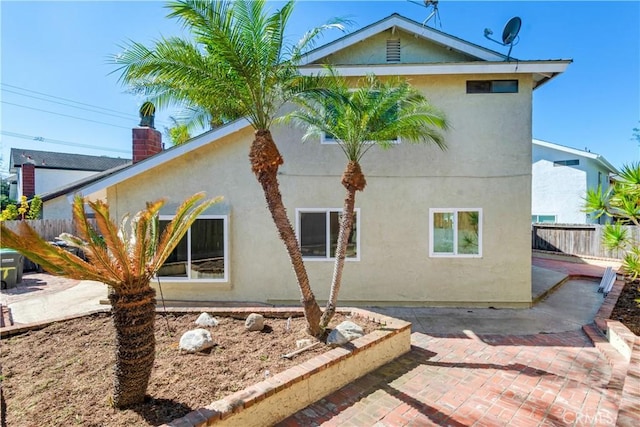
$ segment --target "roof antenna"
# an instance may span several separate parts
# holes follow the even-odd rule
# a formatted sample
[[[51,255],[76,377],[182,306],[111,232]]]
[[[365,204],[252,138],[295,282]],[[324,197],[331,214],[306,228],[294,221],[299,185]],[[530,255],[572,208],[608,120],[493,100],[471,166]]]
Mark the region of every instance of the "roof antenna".
[[[522,22],[520,18],[516,16],[510,19],[505,26],[503,30],[502,37],[502,42],[501,42],[490,37],[493,33],[492,29],[486,28],[484,30],[484,36],[488,39],[503,46],[509,45],[509,49],[506,61],[510,61],[510,56],[513,46],[518,44],[520,39],[518,35],[519,31],[520,31]]]
[[[432,7],[432,10],[428,17],[422,22],[422,26],[427,26],[427,24],[431,19],[435,17],[435,21],[439,22],[440,29],[442,26],[438,9],[438,5],[439,1],[437,0],[425,0],[421,1],[413,0],[407,0],[410,2],[424,7],[428,9]]]

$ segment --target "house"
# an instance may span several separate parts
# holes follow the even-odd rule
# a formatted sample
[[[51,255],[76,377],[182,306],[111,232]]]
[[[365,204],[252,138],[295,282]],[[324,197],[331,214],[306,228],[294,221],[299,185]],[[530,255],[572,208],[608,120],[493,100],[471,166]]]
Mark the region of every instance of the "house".
[[[357,195],[355,231],[344,272],[340,297],[341,305],[399,305],[529,307],[531,302],[531,239],[530,235],[532,92],[566,70],[570,60],[508,60],[505,56],[395,14],[308,53],[301,72],[318,73],[323,63],[331,62],[341,74],[355,77],[373,73],[383,76],[404,76],[447,114],[453,128],[445,134],[449,149],[445,152],[433,146],[397,143],[387,152],[374,146],[361,161],[368,184],[365,191]],[[268,212],[261,189],[250,170],[248,151],[254,132],[244,118],[193,138],[189,143],[161,151],[156,140],[159,132],[147,127],[134,128],[134,153],[142,145],[159,149],[157,154],[135,160],[131,166],[50,200],[47,204],[66,210],[75,192],[86,196],[105,191],[115,218],[143,208],[146,201],[168,198],[160,220],[167,220],[186,196],[200,191],[225,198],[200,217],[159,274],[163,297],[170,300],[248,301],[278,304],[299,302],[299,291],[287,255]],[[284,202],[302,245],[305,263],[316,297],[326,300],[333,270],[331,248],[336,239],[336,221],[343,203],[344,190],[339,181],[346,162],[340,148],[329,138],[301,144],[302,131],[280,125],[272,133],[285,160],[279,175]]]
[[[584,212],[585,197],[588,189],[597,189],[599,185],[605,191],[610,185],[611,176],[617,174],[617,170],[601,155],[585,150],[576,149],[540,140],[534,139],[532,146],[532,222],[560,223],[567,224],[597,224],[606,221],[605,217],[596,218]]]
[[[35,195],[41,196],[59,188],[67,188],[68,184],[84,179],[104,171],[130,164],[130,159],[113,158],[104,156],[95,156],[13,148],[10,152],[10,173],[15,174],[10,191],[10,197],[17,200],[24,195],[29,199]]]

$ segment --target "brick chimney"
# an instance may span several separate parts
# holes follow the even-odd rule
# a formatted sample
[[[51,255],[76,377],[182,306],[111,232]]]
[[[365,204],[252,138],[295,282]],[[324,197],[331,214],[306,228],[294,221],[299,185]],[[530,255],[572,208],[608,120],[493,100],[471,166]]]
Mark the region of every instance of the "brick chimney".
[[[144,102],[140,109],[139,113],[141,121],[139,127],[133,128],[132,141],[132,155],[134,164],[138,162],[154,155],[162,151],[163,147],[161,133],[155,129],[154,125],[155,107],[151,102]]]
[[[132,130],[132,147],[133,163],[136,163],[162,151],[162,136],[160,132],[151,127],[137,127]]]
[[[28,161],[23,163],[21,167],[22,195],[26,196],[28,200],[35,195],[35,164]]]

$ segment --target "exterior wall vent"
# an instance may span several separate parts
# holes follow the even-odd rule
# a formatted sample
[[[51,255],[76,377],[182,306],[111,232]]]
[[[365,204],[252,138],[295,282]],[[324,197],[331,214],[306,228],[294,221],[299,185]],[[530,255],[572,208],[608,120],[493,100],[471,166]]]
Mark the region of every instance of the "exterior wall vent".
[[[401,59],[400,54],[400,39],[387,39],[386,44],[386,62],[400,62]]]

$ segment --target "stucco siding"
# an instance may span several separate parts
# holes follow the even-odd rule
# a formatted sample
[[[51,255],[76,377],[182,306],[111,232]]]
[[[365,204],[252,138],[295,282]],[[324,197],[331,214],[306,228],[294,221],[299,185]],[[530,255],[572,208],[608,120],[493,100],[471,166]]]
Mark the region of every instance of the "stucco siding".
[[[584,200],[588,188],[597,188],[600,181],[604,189],[608,188],[608,177],[609,171],[594,160],[586,157],[533,144],[533,155],[532,174],[533,178],[532,197],[532,215],[555,215],[558,223],[576,224],[597,223],[598,221],[582,211],[584,206]],[[553,165],[556,161],[579,160],[579,165]]]
[[[446,134],[449,150],[442,152],[434,146],[401,143],[386,151],[375,147],[364,157],[362,165],[368,184],[364,192],[358,193],[356,205],[360,210],[360,261],[346,262],[340,300],[343,305],[385,303],[414,305],[505,306],[528,306],[531,296],[530,224],[531,196],[531,79],[519,74],[520,90],[517,94],[466,95],[465,82],[477,75],[412,78],[412,83],[425,92],[435,104],[448,113],[452,127]],[[254,131],[245,129],[173,160],[161,167],[109,188],[108,197],[116,216],[141,209],[146,201],[166,197],[173,208],[189,194],[204,190],[211,196],[223,195],[225,199],[218,211],[227,213],[229,220],[229,280],[223,283],[162,281],[162,289],[166,299],[281,302],[295,303],[299,298],[299,291],[283,245],[279,240],[260,187],[250,170],[248,151]],[[345,191],[339,181],[346,162],[338,146],[312,141],[301,143],[302,131],[279,126],[274,128],[273,135],[285,159],[279,176],[283,197],[291,223],[295,224],[296,208],[342,208]],[[429,258],[429,212],[430,208],[482,208],[482,256],[477,258]],[[333,261],[306,262],[313,289],[319,299],[327,298]]]
[[[397,29],[393,35],[391,28],[355,45],[342,50],[323,58],[319,63],[330,63],[334,65],[366,65],[387,64],[386,45],[388,39],[400,39],[400,63],[429,63],[462,62],[477,60],[463,53],[454,51],[436,43],[420,38]]]
[[[64,186],[65,185],[96,174],[98,172],[92,171],[62,170],[60,169],[49,169],[35,168],[35,188],[36,194],[42,194],[50,192]]]

